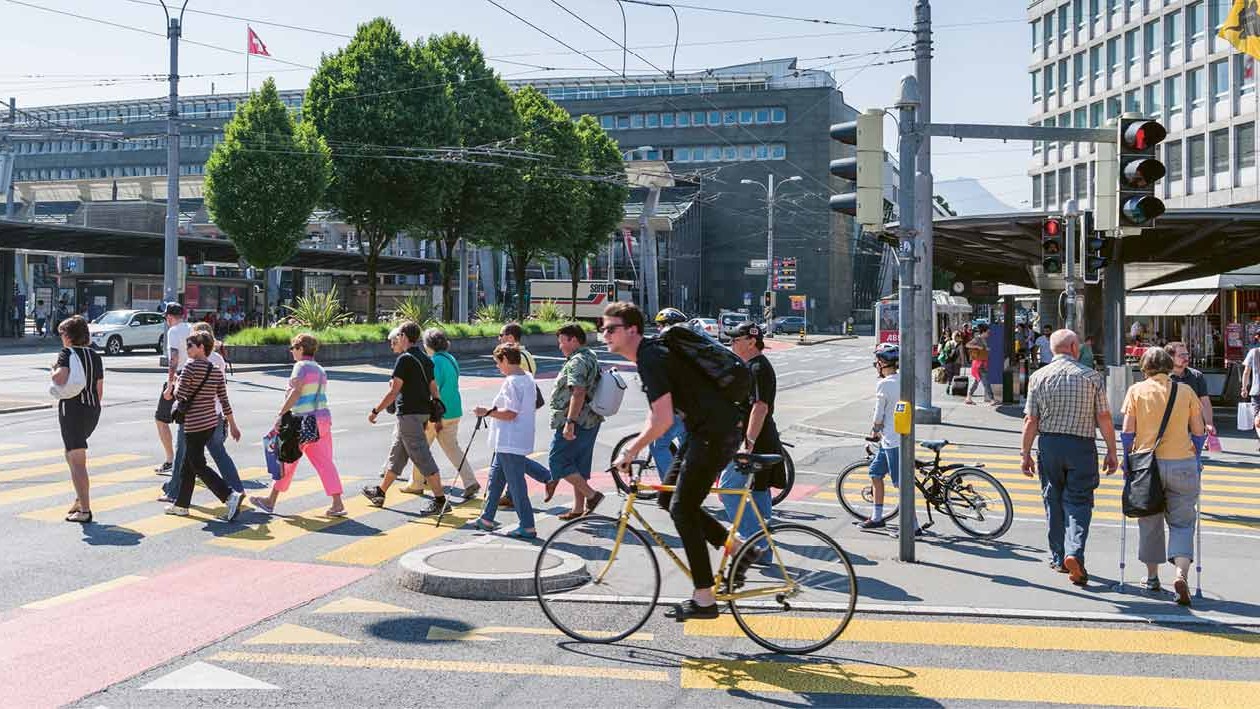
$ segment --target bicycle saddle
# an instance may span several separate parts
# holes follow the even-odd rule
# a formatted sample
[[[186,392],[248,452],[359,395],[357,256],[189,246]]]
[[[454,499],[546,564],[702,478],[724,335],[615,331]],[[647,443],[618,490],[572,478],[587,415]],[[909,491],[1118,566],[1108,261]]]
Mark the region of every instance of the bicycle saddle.
[[[920,445],[925,448],[934,452],[939,452],[951,443],[947,440],[924,440],[920,441]]]
[[[739,453],[734,456],[734,461],[737,471],[748,473],[779,464],[782,460],[782,455],[774,454]]]

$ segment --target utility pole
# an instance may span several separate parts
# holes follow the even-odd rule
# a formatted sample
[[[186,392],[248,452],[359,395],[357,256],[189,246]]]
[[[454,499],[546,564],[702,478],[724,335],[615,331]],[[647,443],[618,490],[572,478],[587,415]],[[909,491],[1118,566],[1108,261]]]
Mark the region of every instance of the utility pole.
[[[931,139],[924,136],[919,144],[914,172],[917,176],[915,219],[904,217],[900,221],[917,223],[917,239],[922,248],[916,268],[916,282],[922,287],[916,295],[916,323],[912,334],[915,352],[929,353],[937,335],[934,314],[932,289],[934,264],[933,248],[934,189],[931,168]],[[917,111],[918,125],[925,129],[931,122],[932,79],[931,75],[932,41],[930,0],[916,0],[915,8],[914,39],[915,76],[917,80],[919,100]],[[915,374],[915,419],[922,423],[940,423],[941,410],[932,404],[931,362],[929,356],[921,356],[909,363]],[[903,164],[902,170],[910,169]],[[910,340],[902,339],[903,345]]]
[[[15,213],[15,198],[16,192],[13,183],[13,176],[14,150],[11,145],[0,145],[0,186],[2,184],[7,197],[4,219],[12,220]],[[15,97],[10,97],[8,103],[8,112],[6,122],[12,127],[16,121],[16,101]]]
[[[774,186],[774,174],[769,172],[767,182],[767,233],[766,254],[767,268],[765,292],[773,294],[774,257],[773,238],[774,210],[775,197]],[[772,323],[774,315],[773,295],[770,295],[771,300],[765,303],[762,322],[768,327]]]
[[[899,299],[900,383],[900,402],[912,407],[915,403],[917,344],[912,338],[915,327],[915,303],[917,298],[915,272],[917,263],[922,257],[913,218],[916,202],[916,176],[914,167],[920,142],[928,140],[926,135],[921,135],[916,120],[919,97],[917,80],[913,75],[902,78],[900,93],[896,106],[899,110],[899,211],[902,217],[899,221],[899,245],[898,257],[900,269]],[[899,527],[899,560],[912,563],[915,559],[915,487],[915,430],[912,409],[909,430],[901,433],[899,451],[899,474],[901,482],[898,517]]]
[[[469,322],[469,262],[467,240],[460,238],[459,269],[460,288],[458,298],[458,322]]]
[[[164,241],[163,296],[165,302],[178,302],[178,273],[179,169],[180,165],[178,111],[178,50],[182,27],[182,20],[187,0],[183,4],[178,18],[172,17],[164,0],[159,0],[166,15],[169,46],[169,103],[167,115],[167,199]]]
[[[1084,221],[1081,217],[1077,200],[1068,198],[1063,204],[1063,213],[1066,223],[1066,227],[1064,231],[1064,244],[1063,273],[1065,285],[1065,293],[1064,328],[1075,332],[1078,328],[1075,278],[1077,267],[1076,247],[1084,226]]]

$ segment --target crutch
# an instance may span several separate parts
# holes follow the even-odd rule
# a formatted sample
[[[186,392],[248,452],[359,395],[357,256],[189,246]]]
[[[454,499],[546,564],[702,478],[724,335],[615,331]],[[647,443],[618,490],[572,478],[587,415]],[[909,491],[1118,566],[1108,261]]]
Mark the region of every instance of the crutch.
[[[1125,589],[1126,548],[1127,524],[1127,517],[1122,514],[1121,517],[1122,522],[1121,531],[1119,569],[1119,582],[1113,586],[1113,590],[1120,593],[1124,593]]]
[[[482,428],[485,417],[477,417],[476,425],[468,443],[464,451],[460,463],[456,466],[455,473],[457,479],[460,472],[465,463],[477,433]],[[440,510],[436,521],[435,526],[440,526],[444,514],[444,510]],[[451,488],[455,487],[452,483]],[[491,409],[493,412],[495,409]]]
[[[1198,489],[1199,493],[1196,502],[1195,543],[1195,565],[1196,583],[1195,598],[1203,598],[1202,589],[1202,551],[1201,528],[1202,486],[1202,469],[1200,469]]]

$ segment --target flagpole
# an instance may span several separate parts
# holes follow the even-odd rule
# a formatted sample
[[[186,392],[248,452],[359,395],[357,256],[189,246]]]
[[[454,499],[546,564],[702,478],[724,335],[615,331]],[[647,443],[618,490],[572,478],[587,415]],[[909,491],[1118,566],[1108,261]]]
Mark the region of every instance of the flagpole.
[[[247,50],[246,73],[245,77],[246,81],[245,90],[247,96],[249,93],[250,83],[249,79],[250,69],[250,57],[252,53],[252,41],[248,33],[249,31],[247,26]]]

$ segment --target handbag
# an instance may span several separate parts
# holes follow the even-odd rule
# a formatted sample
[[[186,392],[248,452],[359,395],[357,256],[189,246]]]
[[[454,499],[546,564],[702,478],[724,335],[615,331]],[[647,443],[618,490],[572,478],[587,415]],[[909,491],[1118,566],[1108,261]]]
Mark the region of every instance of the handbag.
[[[279,457],[280,442],[278,433],[276,434],[269,433],[263,437],[263,448],[266,467],[269,475],[273,481],[282,479],[282,466]]]
[[[1172,383],[1167,405],[1152,449],[1148,451],[1130,453],[1126,458],[1126,468],[1122,498],[1123,513],[1127,517],[1144,517],[1162,513],[1166,508],[1166,499],[1156,455],[1156,451],[1166,429],[1175,401],[1178,387],[1176,383]]]
[[[64,385],[50,384],[49,392],[52,397],[58,399],[71,399],[79,396],[87,386],[87,379],[82,357],[78,351],[81,347],[71,347],[68,364],[69,374]]]
[[[179,425],[183,425],[186,418],[186,412],[180,404],[185,403],[191,406],[191,401],[195,399],[203,387],[214,368],[207,360],[207,370],[203,378],[187,401],[176,401],[173,406],[171,416],[173,422]]]
[[[317,418],[314,414],[308,414],[295,417],[298,419],[298,439],[300,446],[318,441],[320,437]],[[324,387],[322,380],[316,394],[316,401],[319,401]]]
[[[1237,429],[1240,431],[1249,431],[1254,429],[1254,419],[1250,404],[1245,402],[1241,402],[1237,404]]]
[[[542,408],[546,403],[540,389],[537,384],[535,386],[536,392],[535,409],[537,410]]]
[[[440,423],[446,414],[447,408],[440,398],[435,398],[430,395],[430,422],[435,423]],[[409,351],[407,354],[415,360],[425,381],[426,389],[431,381],[428,377],[422,362]],[[396,403],[392,402],[386,410],[392,413],[396,410]]]

